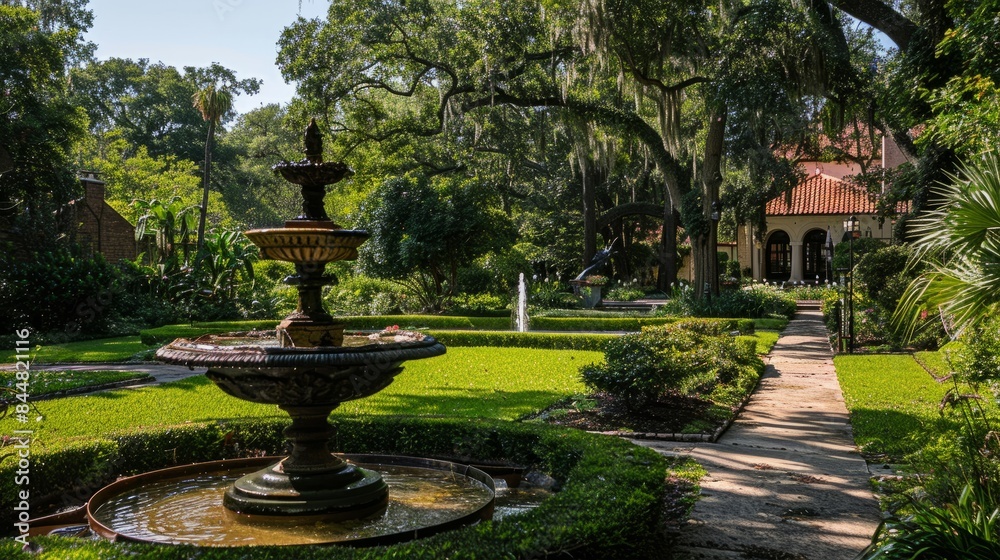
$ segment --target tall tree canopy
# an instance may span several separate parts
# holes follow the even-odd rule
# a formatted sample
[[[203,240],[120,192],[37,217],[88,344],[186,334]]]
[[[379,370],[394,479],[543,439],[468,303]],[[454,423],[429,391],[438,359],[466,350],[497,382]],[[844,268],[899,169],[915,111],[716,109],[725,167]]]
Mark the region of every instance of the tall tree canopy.
[[[110,58],[71,70],[73,101],[85,109],[90,119],[90,131],[99,138],[114,130],[118,131],[134,150],[143,145],[152,157],[169,155],[198,162],[203,156],[209,122],[203,119],[191,101],[196,92],[214,84],[234,95],[255,94],[259,89],[261,80],[254,78],[238,79],[234,71],[216,63],[204,68],[186,67],[181,70],[161,63],[150,63],[148,59]],[[219,122],[225,124],[237,115],[231,107],[222,114]]]
[[[56,217],[65,210],[80,188],[71,163],[73,148],[85,132],[86,116],[82,111],[67,101],[65,94],[65,60],[63,53],[77,41],[77,30],[66,29],[49,32],[40,27],[36,12],[20,7],[0,6],[0,225],[0,229],[13,230],[18,239],[29,244],[51,242],[58,234],[59,224]]]
[[[694,248],[698,291],[714,282],[715,224],[708,218],[720,192],[729,118],[733,110],[756,111],[757,142],[772,154],[782,125],[807,121],[810,107],[836,94],[837,74],[852,72],[844,35],[827,8],[778,0],[759,2],[553,2],[480,0],[473,2],[367,2],[332,5],[326,22],[300,20],[283,33],[279,58],[285,77],[296,82],[309,110],[324,114],[329,127],[342,133],[346,146],[399,139],[443,139],[469,153],[495,142],[496,132],[525,120],[520,116],[510,119],[512,109],[553,112],[579,131],[566,164],[574,166],[582,189],[585,257],[594,251],[598,217],[595,186],[607,182],[611,152],[602,138],[615,138],[621,146],[636,141],[659,186],[657,197],[604,209],[605,215],[659,214],[666,232],[673,232],[675,212],[680,212]],[[774,82],[774,87],[753,92],[731,85],[749,76],[749,68],[760,74],[755,83]],[[662,264],[668,279],[673,276],[671,234],[665,233]],[[733,49],[743,35],[767,40],[763,48]],[[788,100],[772,118],[775,97]]]

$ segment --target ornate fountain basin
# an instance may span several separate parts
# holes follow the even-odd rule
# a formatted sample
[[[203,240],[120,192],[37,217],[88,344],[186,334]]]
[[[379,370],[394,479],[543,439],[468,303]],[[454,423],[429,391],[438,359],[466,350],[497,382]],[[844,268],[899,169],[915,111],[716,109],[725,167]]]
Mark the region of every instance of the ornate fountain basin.
[[[284,432],[292,447],[290,454],[276,464],[241,477],[226,490],[223,502],[228,510],[244,515],[276,517],[316,516],[326,519],[356,519],[378,514],[389,504],[388,487],[378,472],[347,463],[329,452],[328,443],[336,431],[328,422],[329,414],[342,402],[372,395],[389,385],[402,368],[403,361],[443,355],[446,349],[432,337],[408,331],[396,331],[344,336],[344,346],[281,347],[272,331],[203,336],[193,340],[179,339],[157,351],[157,358],[162,362],[209,367],[206,376],[229,395],[253,402],[277,405],[291,416],[292,423]]]
[[[298,407],[332,405],[369,396],[385,388],[401,370],[403,361],[439,356],[445,353],[445,347],[430,336],[407,331],[348,335],[344,340],[345,345],[337,347],[281,347],[276,345],[274,331],[206,335],[193,340],[178,339],[158,350],[156,356],[161,361],[195,367],[208,366],[207,376],[230,396],[259,403]]]
[[[326,229],[311,227],[284,227],[253,230],[244,233],[259,248],[262,258],[302,264],[322,264],[342,260],[352,260],[357,258],[358,254],[357,248],[369,237],[368,233],[360,230]]]

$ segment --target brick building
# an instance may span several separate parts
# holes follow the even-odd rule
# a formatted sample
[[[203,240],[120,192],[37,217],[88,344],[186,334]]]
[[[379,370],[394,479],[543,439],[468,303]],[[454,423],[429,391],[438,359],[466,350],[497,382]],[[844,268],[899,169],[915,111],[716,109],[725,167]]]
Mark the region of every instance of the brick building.
[[[107,261],[113,263],[122,259],[133,260],[137,255],[135,236],[135,227],[130,223],[105,201],[105,183],[97,178],[97,174],[92,172],[81,172],[81,182],[84,188],[84,196],[74,202],[76,215],[74,220],[80,224],[75,237],[79,244],[95,253],[101,253]]]

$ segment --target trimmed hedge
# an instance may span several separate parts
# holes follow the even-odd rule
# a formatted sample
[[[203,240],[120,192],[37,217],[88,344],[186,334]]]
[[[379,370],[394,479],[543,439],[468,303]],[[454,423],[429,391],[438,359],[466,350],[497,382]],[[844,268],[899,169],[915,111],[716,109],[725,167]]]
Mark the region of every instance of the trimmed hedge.
[[[718,323],[725,326],[720,328],[727,332],[739,330],[742,334],[753,334],[755,319],[699,318],[657,317],[536,317],[531,319],[531,334],[543,334],[536,331],[579,332],[636,332],[647,326],[658,326],[683,321],[687,324]],[[393,325],[406,329],[428,329],[440,331],[473,330],[512,332],[510,319],[506,317],[468,317],[425,315],[343,317],[348,330],[378,330]],[[277,324],[278,320],[248,320],[241,321],[198,323],[191,325],[171,325],[145,330],[140,333],[142,342],[147,345],[165,344],[177,338],[191,338],[206,334],[231,331],[272,330]],[[547,341],[529,347],[548,348],[576,348],[576,346],[549,346]],[[780,322],[774,323],[776,328],[784,328]],[[464,344],[460,342],[456,345],[470,346],[482,344]]]
[[[533,332],[494,331],[462,331],[458,330],[442,331],[431,330],[430,334],[443,344],[450,347],[483,347],[487,346],[513,348],[524,348],[603,351],[606,343],[620,335],[612,334],[543,333]]]
[[[224,549],[127,544],[56,538],[31,538],[48,553],[60,558],[144,559],[263,559],[267,558],[338,559],[541,558],[573,550],[573,558],[647,558],[664,547],[658,538],[668,461],[655,452],[618,439],[541,425],[459,420],[372,417],[340,421],[336,449],[353,453],[388,453],[513,462],[549,473],[563,485],[559,491],[531,512],[394,546],[363,549],[332,547],[256,547]],[[37,451],[32,464],[32,488],[51,483],[50,491],[71,491],[75,484],[174,464],[172,451],[181,452],[175,462],[224,458],[258,450],[274,453],[283,445],[280,430],[286,423],[275,420],[245,423],[196,425],[153,432],[137,432],[57,450]],[[13,466],[9,460],[0,467],[0,507],[8,532],[11,526]],[[0,558],[34,558],[8,538],[0,546]]]
[[[532,317],[530,321],[531,330],[572,331],[622,331],[631,332],[638,331],[645,326],[662,325],[672,323],[678,319],[674,317],[610,317],[606,318],[600,317]]]

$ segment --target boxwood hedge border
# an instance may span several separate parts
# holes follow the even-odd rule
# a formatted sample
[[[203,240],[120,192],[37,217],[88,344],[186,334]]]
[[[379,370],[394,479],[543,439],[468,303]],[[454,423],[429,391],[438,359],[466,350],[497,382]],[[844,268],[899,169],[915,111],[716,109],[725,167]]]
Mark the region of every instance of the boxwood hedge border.
[[[545,472],[560,482],[561,489],[535,509],[524,514],[394,546],[358,549],[335,547],[258,547],[223,549],[114,543],[50,537],[32,537],[32,544],[59,558],[144,559],[270,559],[275,558],[450,559],[569,558],[647,558],[662,551],[661,514],[666,488],[667,460],[653,451],[616,438],[542,425],[479,420],[425,419],[406,417],[366,417],[339,420],[335,446],[340,451],[354,453],[383,453],[448,458],[459,461],[508,461]],[[100,440],[74,442],[58,449],[43,449],[37,442],[32,450],[31,484],[33,500],[64,495],[86,496],[117,476],[178,464],[281,451],[284,439],[281,432],[288,423],[274,419],[211,423],[116,434]],[[0,464],[0,512],[5,527],[12,528],[15,462],[8,459]],[[10,537],[0,542],[0,558],[34,558]]]

